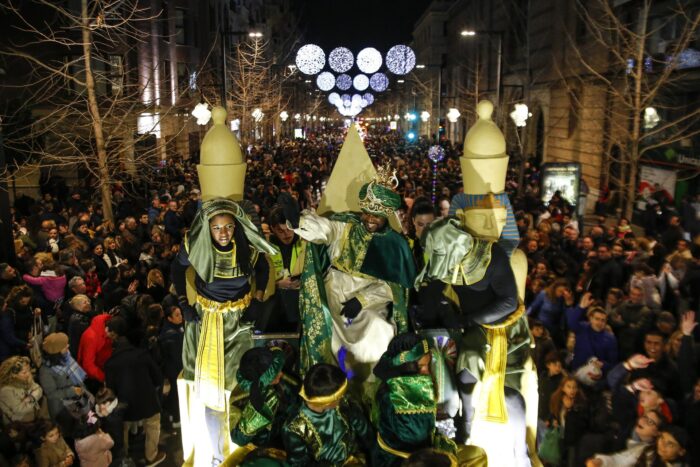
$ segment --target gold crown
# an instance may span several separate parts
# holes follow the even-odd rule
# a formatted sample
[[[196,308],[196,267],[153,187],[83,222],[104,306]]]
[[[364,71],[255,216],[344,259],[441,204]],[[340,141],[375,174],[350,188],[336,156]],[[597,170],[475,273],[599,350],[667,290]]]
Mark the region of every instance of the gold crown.
[[[390,188],[394,191],[399,185],[399,181],[396,175],[396,170],[391,168],[389,163],[385,164],[387,165],[377,167],[377,172],[372,182],[378,184],[383,185]]]

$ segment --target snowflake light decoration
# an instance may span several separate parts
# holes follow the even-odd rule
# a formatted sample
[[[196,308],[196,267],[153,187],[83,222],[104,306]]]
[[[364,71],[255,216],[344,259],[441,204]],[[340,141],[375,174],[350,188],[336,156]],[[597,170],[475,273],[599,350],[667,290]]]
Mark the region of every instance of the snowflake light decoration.
[[[331,69],[339,73],[344,73],[351,69],[354,63],[354,56],[352,52],[348,49],[344,47],[337,47],[331,51],[328,57],[328,61]]]
[[[333,74],[329,72],[322,72],[317,76],[316,83],[318,88],[323,91],[330,91],[335,85],[335,78]]]
[[[389,81],[387,76],[383,73],[376,73],[371,76],[369,84],[372,89],[377,92],[381,92],[385,91],[388,87]]]
[[[353,79],[353,87],[358,91],[363,91],[367,89],[369,85],[369,79],[366,75],[362,74],[357,74]]]
[[[372,93],[366,92],[368,93],[363,94],[363,99],[367,101],[368,105],[371,105],[374,101],[374,97]]]
[[[329,94],[328,99],[329,103],[333,105],[335,105],[338,100],[340,99],[340,95],[336,92],[333,92]]]
[[[314,44],[306,44],[299,49],[296,56],[295,63],[297,67],[303,74],[314,75],[320,72],[325,65],[326,61],[325,53],[322,48]]]
[[[352,79],[349,75],[345,74],[340,74],[336,79],[336,85],[340,90],[345,91],[349,89],[352,85]]]
[[[398,75],[404,75],[410,72],[415,67],[416,61],[416,55],[410,47],[403,45],[396,45],[387,52],[385,59],[387,67],[391,73]]]
[[[370,74],[376,72],[381,67],[382,63],[382,55],[378,50],[374,48],[369,47],[360,51],[357,56],[357,66],[362,72]]]

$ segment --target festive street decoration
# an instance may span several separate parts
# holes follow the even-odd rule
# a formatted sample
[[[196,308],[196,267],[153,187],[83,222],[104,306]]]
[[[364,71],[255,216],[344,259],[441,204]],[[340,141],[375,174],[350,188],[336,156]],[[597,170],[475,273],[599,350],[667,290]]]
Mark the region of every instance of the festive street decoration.
[[[329,64],[331,69],[336,72],[340,73],[344,73],[350,70],[354,63],[354,56],[352,52],[348,49],[344,47],[337,47],[330,52],[328,59]]]
[[[362,74],[357,74],[353,79],[353,87],[358,91],[363,91],[367,89],[369,85],[369,79],[366,75]]]
[[[336,82],[335,76],[329,72],[322,72],[317,76],[316,83],[318,88],[323,91],[329,91],[335,86]]]
[[[336,92],[333,92],[329,94],[328,98],[328,102],[333,105],[340,99],[340,95]]]
[[[314,44],[306,44],[299,49],[296,56],[295,63],[297,67],[303,74],[314,75],[320,72],[325,65],[326,61],[325,53],[322,48]]]
[[[336,83],[337,88],[343,91],[349,90],[352,85],[352,79],[349,75],[345,74],[340,74],[336,79]]]
[[[403,45],[396,45],[387,52],[385,60],[386,61],[386,65],[390,72],[397,75],[406,75],[416,66],[416,55],[410,47]]]
[[[389,80],[387,76],[383,73],[374,73],[370,78],[370,86],[374,91],[378,92],[382,92],[387,89],[389,84]]]
[[[445,149],[438,145],[434,145],[429,148],[428,155],[429,159],[433,162],[433,168],[432,191],[432,201],[434,204],[436,199],[437,179],[437,170],[439,162],[443,160],[445,156]]]
[[[357,65],[360,70],[365,73],[369,74],[374,73],[379,70],[382,64],[382,55],[376,48],[369,47],[360,51],[357,56]]]
[[[368,105],[371,105],[374,101],[374,96],[372,93],[366,92],[368,93],[363,94],[363,98],[366,102],[367,100]]]

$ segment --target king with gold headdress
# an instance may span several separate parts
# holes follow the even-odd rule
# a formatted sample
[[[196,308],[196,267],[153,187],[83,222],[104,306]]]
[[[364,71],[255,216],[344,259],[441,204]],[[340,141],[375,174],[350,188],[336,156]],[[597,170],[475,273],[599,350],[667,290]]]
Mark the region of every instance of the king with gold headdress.
[[[376,176],[358,190],[360,212],[335,213],[326,218],[308,210],[299,214],[293,199],[282,200],[288,225],[298,235],[309,242],[301,278],[300,311],[302,325],[301,352],[301,369],[302,373],[316,363],[337,363],[354,381],[365,382],[371,375],[372,369],[395,334],[407,330],[407,308],[408,288],[412,286],[415,275],[414,263],[406,240],[389,226],[389,221],[401,204],[401,199],[395,190],[397,181],[392,170],[384,166],[378,169]]]

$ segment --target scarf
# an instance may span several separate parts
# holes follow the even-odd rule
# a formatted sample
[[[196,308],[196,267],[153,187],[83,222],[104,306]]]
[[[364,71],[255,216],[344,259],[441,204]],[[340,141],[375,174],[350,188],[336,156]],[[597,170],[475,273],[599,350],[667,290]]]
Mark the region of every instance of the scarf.
[[[68,377],[75,386],[83,386],[83,383],[86,377],[86,373],[78,364],[69,353],[66,353],[59,364],[48,367],[57,374],[61,376]]]

